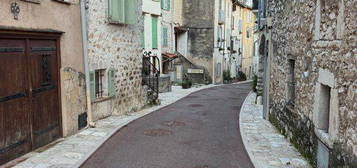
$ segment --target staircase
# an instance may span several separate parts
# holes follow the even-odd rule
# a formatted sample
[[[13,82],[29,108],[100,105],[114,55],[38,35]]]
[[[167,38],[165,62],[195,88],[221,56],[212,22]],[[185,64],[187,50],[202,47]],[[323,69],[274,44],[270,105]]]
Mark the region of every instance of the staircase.
[[[143,79],[142,84],[148,88],[147,95],[149,100],[153,101],[151,102],[155,102],[158,100],[159,94],[159,83],[160,69],[158,69],[157,70],[156,65],[160,65],[160,61],[157,56],[151,56],[151,52],[144,52],[143,57],[142,77]]]

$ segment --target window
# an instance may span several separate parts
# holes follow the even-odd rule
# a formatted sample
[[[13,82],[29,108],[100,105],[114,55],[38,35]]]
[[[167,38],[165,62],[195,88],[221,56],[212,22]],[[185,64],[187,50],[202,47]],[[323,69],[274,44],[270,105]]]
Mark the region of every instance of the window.
[[[221,76],[221,63],[217,63],[216,72],[216,76],[219,77]]]
[[[320,98],[320,103],[319,101],[320,106],[319,119],[319,129],[323,130],[324,132],[328,133],[329,128],[329,124],[330,106],[330,102],[331,96],[330,98],[331,92],[331,87],[330,87],[326,85],[321,85]]]
[[[137,21],[137,10],[138,6],[137,4],[137,0],[108,0],[108,18],[110,23],[117,24],[135,24]]]
[[[152,47],[153,49],[157,49],[158,47],[158,17],[153,16],[152,19]]]
[[[234,30],[235,23],[234,25],[235,19],[233,15],[232,18],[231,24],[232,22],[231,28]]]
[[[288,102],[289,104],[294,105],[295,103],[295,60],[291,59],[289,59],[288,62],[288,78],[287,82],[288,88]]]
[[[171,2],[171,0],[161,0],[161,8],[165,10],[170,10]]]
[[[94,71],[91,71],[90,74],[90,84],[91,100],[94,101],[98,99],[104,98],[107,97],[111,97],[115,95],[115,71],[114,69],[110,69],[107,71],[105,70],[107,69],[98,69]],[[104,83],[108,82],[107,85]]]
[[[242,33],[243,27],[242,20],[239,20],[238,23],[238,27],[239,33]]]
[[[99,69],[101,70],[96,70],[95,73],[95,95],[97,99],[100,98],[104,97],[103,96],[104,91],[103,86],[103,82],[105,71],[104,69]]]
[[[248,29],[246,33],[247,33],[247,38],[250,38],[250,30]]]
[[[163,29],[163,45],[164,47],[168,47],[168,29],[169,28],[165,27]]]

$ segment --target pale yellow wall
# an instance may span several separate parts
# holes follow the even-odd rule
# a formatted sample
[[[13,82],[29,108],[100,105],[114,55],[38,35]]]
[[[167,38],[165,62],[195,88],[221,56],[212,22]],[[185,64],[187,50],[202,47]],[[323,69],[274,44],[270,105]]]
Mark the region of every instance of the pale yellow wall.
[[[243,48],[242,67],[243,72],[247,75],[248,78],[251,78],[253,74],[252,71],[249,70],[251,66],[252,70],[253,68],[253,58],[254,38],[254,30],[255,22],[254,24],[255,18],[255,17],[251,9],[245,8],[243,10],[243,29],[242,34]],[[250,36],[251,37],[247,38],[247,32],[248,28],[250,31]]]
[[[61,47],[60,49],[61,53],[61,74],[60,78],[61,82],[62,107],[63,127],[63,132],[65,136],[73,133],[77,130],[78,122],[77,120],[78,114],[83,112],[87,109],[80,102],[85,102],[84,92],[83,88],[84,88],[83,78],[79,79],[84,70],[83,60],[82,37],[81,27],[80,6],[78,0],[74,0],[69,4],[60,3],[52,0],[41,0],[39,4],[31,3],[18,0],[0,0],[0,26],[9,26],[17,28],[32,29],[51,29],[64,32],[60,39]],[[20,12],[17,20],[15,20],[13,15],[10,11],[10,4],[16,1],[20,7]]]
[[[183,0],[172,0],[174,1],[173,5],[174,3],[174,22],[179,25],[182,25],[183,23]]]

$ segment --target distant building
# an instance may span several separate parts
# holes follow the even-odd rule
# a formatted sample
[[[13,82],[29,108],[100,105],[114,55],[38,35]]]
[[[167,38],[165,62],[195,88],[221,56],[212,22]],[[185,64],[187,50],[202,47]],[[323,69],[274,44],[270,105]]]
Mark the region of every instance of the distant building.
[[[256,60],[256,48],[255,46],[257,38],[256,31],[256,16],[253,10],[253,6],[251,1],[235,1],[233,9],[233,14],[232,19],[233,23],[233,31],[231,41],[233,60],[234,63],[230,63],[232,68],[230,69],[231,73],[231,77],[237,77],[239,71],[245,73],[248,79],[252,79],[253,75],[255,75],[257,67]]]

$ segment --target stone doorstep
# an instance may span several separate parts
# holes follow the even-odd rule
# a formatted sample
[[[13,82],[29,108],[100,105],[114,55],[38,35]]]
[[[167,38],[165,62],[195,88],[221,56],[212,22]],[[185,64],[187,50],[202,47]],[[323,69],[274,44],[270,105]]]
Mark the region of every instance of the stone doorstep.
[[[258,116],[262,114],[262,108],[258,105],[253,104],[252,101],[254,101],[255,93],[251,92],[247,97],[242,106],[240,117],[240,129],[244,145],[251,160],[253,164],[256,168],[277,167],[282,167],[303,168],[310,167],[309,163],[304,159],[301,155],[291,144],[287,139],[283,136],[267,121]]]

